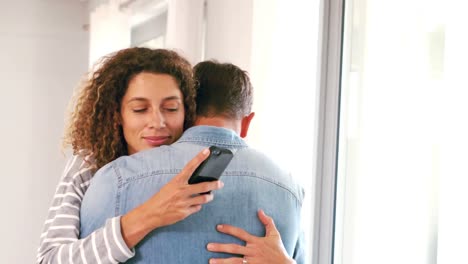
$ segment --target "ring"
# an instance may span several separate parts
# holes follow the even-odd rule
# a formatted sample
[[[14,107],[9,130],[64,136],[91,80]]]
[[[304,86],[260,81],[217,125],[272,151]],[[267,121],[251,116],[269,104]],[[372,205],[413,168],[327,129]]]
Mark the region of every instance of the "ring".
[[[242,264],[247,264],[248,263],[246,259],[245,260],[245,256],[242,260]]]

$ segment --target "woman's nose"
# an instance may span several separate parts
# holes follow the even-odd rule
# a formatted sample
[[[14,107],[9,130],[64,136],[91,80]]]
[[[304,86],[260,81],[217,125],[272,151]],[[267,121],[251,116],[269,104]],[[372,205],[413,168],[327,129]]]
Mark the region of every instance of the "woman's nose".
[[[166,127],[166,123],[164,115],[160,112],[162,111],[154,111],[151,116],[150,127],[158,128],[162,128]]]

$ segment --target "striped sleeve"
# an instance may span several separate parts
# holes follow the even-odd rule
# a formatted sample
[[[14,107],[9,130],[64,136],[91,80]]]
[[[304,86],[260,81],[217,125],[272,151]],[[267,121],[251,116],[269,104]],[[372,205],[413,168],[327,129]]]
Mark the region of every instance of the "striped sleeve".
[[[90,162],[88,157],[77,155],[72,158],[68,163],[66,167],[61,181],[57,187],[40,239],[36,263],[73,263],[77,264],[84,263],[101,263],[103,264],[124,262],[134,256],[134,251],[130,250],[125,243],[121,233],[120,220],[120,216],[108,219],[103,227],[97,230],[85,238],[79,240],[80,223],[79,214],[82,200],[95,170],[95,166]]]

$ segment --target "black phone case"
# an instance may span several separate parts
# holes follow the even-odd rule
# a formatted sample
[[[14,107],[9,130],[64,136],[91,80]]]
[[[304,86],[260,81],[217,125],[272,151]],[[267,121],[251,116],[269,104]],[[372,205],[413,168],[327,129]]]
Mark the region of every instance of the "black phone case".
[[[188,183],[193,184],[210,181],[215,181],[219,179],[226,168],[232,159],[233,158],[233,154],[230,150],[214,146],[210,146],[210,153],[209,157],[200,164],[189,179]]]

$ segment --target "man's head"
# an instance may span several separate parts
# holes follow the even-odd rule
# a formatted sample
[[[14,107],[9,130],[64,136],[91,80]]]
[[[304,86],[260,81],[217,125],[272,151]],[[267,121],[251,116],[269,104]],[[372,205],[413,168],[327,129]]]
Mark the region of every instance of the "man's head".
[[[194,76],[198,83],[196,101],[197,103],[196,112],[198,124],[207,124],[206,122],[200,123],[200,120],[221,120],[237,123],[240,131],[241,138],[246,136],[250,122],[254,115],[251,111],[253,100],[253,88],[247,72],[232,64],[228,63],[219,63],[215,61],[205,61],[197,64],[194,68]]]

